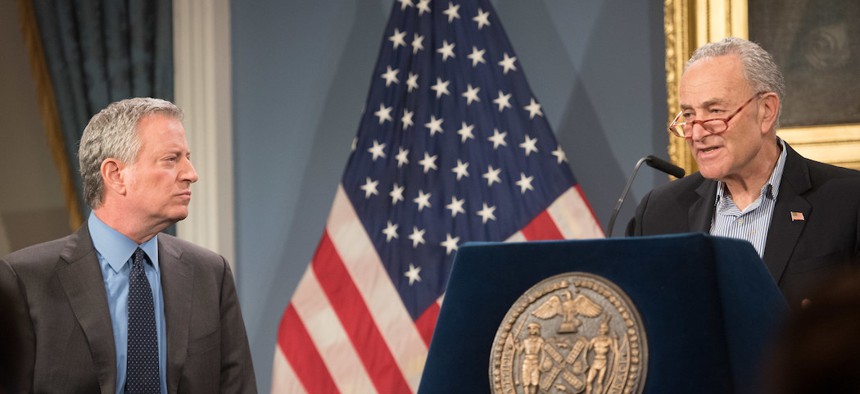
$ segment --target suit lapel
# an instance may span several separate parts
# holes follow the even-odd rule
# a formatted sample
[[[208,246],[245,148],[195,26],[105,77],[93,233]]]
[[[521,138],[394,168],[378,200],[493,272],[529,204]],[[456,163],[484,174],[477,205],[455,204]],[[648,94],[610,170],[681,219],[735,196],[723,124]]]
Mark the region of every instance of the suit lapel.
[[[811,188],[811,184],[808,167],[801,157],[790,147],[786,143],[787,151],[786,161],[774,211],[768,234],[763,258],[773,278],[779,283],[800,236],[811,213],[812,207],[802,195]],[[793,220],[791,212],[797,212],[802,214],[805,220]]]
[[[175,240],[166,236],[159,236],[159,256],[162,288],[164,299],[167,333],[167,386],[169,392],[177,392],[180,374],[187,354],[188,342],[188,334],[191,314],[193,282],[193,269],[188,263],[182,260],[181,251],[175,244]]]
[[[714,213],[715,206],[714,202],[716,191],[717,182],[705,179],[696,189],[698,196],[690,206],[689,213],[689,230],[692,232],[709,232]]]
[[[60,257],[66,264],[61,263],[57,273],[59,281],[64,290],[74,314],[87,339],[94,364],[98,372],[98,378],[101,392],[115,393],[116,377],[116,365],[115,342],[103,277],[86,223],[70,240]]]

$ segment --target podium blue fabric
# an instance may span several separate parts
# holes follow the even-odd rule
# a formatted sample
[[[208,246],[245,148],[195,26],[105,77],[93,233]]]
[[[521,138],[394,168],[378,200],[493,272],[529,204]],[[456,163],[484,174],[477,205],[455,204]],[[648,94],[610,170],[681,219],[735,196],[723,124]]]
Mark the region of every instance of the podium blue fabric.
[[[420,384],[419,393],[485,393],[490,391],[489,376],[490,350],[498,327],[508,310],[525,291],[548,277],[574,271],[593,273],[612,281],[627,293],[642,317],[649,351],[645,393],[744,393],[757,391],[760,361],[778,325],[788,314],[788,306],[761,259],[748,242],[700,234],[598,240],[513,243],[474,243],[461,246],[456,257]]]

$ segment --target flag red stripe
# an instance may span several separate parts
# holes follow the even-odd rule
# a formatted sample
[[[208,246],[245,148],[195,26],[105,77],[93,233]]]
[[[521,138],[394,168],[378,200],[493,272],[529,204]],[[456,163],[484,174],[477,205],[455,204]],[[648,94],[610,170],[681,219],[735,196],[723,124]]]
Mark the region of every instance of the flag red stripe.
[[[564,239],[564,237],[547,211],[543,211],[525,227],[521,231],[527,240],[557,240]]]
[[[415,324],[422,338],[429,347],[440,309],[438,302],[434,302],[415,320]]]
[[[328,299],[344,328],[377,390],[382,393],[411,393],[411,390],[393,356],[373,320],[360,292],[353,282],[326,230],[311,264],[315,274]]]
[[[292,305],[288,305],[284,313],[278,332],[278,345],[291,366],[295,374],[308,392],[317,392],[336,393],[338,389],[330,374],[329,370],[317,351],[306,328]]]

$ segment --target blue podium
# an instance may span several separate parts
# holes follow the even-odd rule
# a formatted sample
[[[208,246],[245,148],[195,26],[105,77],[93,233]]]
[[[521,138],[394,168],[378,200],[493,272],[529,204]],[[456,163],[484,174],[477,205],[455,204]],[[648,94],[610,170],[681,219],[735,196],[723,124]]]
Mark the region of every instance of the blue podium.
[[[490,393],[489,367],[494,338],[508,311],[523,293],[547,278],[570,272],[581,272],[605,278],[624,291],[639,312],[647,341],[647,372],[643,387],[645,393],[738,393],[755,392],[759,386],[760,362],[779,323],[787,316],[789,309],[781,293],[751,245],[745,242],[699,234],[598,240],[533,242],[525,243],[474,243],[461,246],[456,257],[422,377],[419,393]]]

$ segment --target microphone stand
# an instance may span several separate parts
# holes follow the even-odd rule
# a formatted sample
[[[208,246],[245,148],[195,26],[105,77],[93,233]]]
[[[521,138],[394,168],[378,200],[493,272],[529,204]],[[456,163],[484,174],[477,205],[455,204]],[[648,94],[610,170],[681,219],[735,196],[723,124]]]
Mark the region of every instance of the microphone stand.
[[[611,236],[617,216],[636,175],[642,164],[646,164],[660,171],[678,178],[684,177],[685,173],[683,169],[653,155],[649,155],[640,159],[635,166],[632,174],[628,180],[618,201],[613,211],[608,225],[607,234],[607,239]]]
[[[628,180],[624,188],[622,193],[617,202],[614,208],[611,216],[609,222],[607,230],[607,234],[606,238],[612,237],[611,236],[613,229],[617,216],[636,175],[642,164],[648,161],[648,157],[643,157],[638,160],[635,166],[632,174]]]

